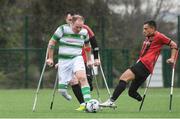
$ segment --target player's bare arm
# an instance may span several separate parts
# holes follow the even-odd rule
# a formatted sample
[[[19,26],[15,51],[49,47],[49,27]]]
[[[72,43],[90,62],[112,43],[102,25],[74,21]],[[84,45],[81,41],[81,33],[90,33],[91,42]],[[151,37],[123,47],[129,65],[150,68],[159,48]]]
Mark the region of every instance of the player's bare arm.
[[[169,59],[168,58],[166,62],[170,64],[173,64],[175,61],[175,56],[177,52],[178,48],[176,43],[173,41],[171,41],[169,45],[171,49],[171,57]]]
[[[49,41],[48,48],[48,57],[46,61],[46,62],[49,66],[53,66],[54,64],[53,58],[54,50],[56,43],[56,41],[52,39]]]

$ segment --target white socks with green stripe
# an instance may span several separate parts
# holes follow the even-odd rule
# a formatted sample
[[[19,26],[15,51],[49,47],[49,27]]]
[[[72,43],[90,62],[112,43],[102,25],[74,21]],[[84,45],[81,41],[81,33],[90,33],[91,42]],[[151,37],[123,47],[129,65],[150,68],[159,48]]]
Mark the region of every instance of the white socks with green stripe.
[[[58,90],[63,97],[69,101],[72,99],[71,95],[68,94],[67,89],[67,85],[63,84],[59,84],[58,86]]]
[[[88,102],[91,98],[90,91],[90,87],[88,86],[84,87],[81,88],[83,96],[85,102]]]

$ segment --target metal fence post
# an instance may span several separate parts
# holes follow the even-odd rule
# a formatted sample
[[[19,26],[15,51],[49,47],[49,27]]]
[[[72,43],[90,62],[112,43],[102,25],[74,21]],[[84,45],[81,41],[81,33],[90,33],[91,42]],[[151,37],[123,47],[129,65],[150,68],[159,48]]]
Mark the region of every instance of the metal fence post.
[[[106,74],[107,72],[107,82],[110,88],[114,87],[113,86],[113,82],[112,73],[112,64],[113,66],[112,61],[112,49],[107,49],[107,64],[106,62],[107,69]]]
[[[162,51],[162,56],[163,60],[162,64],[163,63],[162,67],[163,65],[163,81],[164,87],[170,87],[171,81],[171,65],[168,65],[166,62],[167,58],[168,59],[170,55],[170,50],[169,49],[165,49]]]
[[[24,79],[25,79],[24,87],[27,88],[28,88],[28,62],[29,64],[28,59],[28,54],[29,56],[28,51],[28,16],[25,16],[24,21],[24,41],[25,55],[25,75]]]
[[[178,16],[178,29],[177,33],[178,43],[178,47],[180,47],[180,16]],[[180,73],[176,73],[177,75],[177,80],[178,78],[177,83],[177,87],[180,87]],[[177,60],[177,68],[176,72],[179,72],[180,70],[180,60]]]

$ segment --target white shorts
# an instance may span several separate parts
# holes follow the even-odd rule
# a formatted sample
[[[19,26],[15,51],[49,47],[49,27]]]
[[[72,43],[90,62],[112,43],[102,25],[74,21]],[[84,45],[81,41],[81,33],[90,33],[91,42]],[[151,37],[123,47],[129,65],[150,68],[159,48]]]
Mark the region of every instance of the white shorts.
[[[85,71],[85,67],[83,58],[82,56],[78,56],[76,57],[71,60],[63,60],[65,61],[60,60],[58,63],[58,68],[59,84],[69,85],[68,84],[69,82],[71,82],[69,81],[73,79],[75,72],[80,71]]]

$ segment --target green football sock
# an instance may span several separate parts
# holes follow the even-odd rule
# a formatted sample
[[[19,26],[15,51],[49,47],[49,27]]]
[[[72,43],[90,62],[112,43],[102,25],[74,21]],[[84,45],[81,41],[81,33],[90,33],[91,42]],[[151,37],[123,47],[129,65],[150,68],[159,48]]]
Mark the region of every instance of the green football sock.
[[[91,98],[90,91],[90,87],[85,87],[81,88],[83,96],[85,102],[89,101]]]
[[[65,84],[58,84],[58,89],[67,89],[67,85]]]

